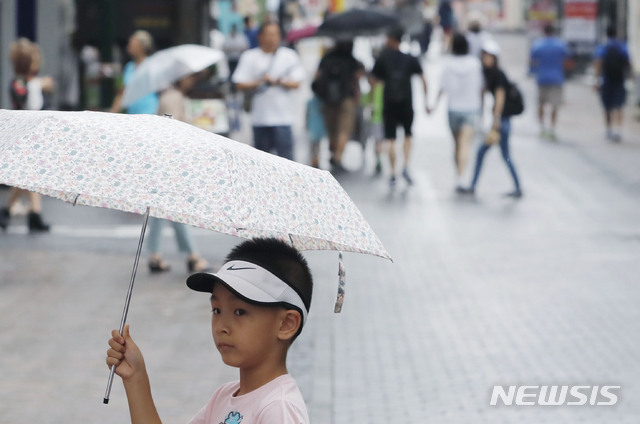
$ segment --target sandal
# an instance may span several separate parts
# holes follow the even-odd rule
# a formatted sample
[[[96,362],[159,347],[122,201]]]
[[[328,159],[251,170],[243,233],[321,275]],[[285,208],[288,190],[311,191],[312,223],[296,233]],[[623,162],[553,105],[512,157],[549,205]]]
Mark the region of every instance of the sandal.
[[[148,262],[149,269],[151,273],[159,273],[166,272],[170,270],[170,266],[165,263],[162,259],[153,259]]]
[[[209,270],[208,264],[207,261],[202,258],[198,257],[196,258],[192,258],[188,259],[187,264],[187,268],[190,273],[197,272],[205,272]]]

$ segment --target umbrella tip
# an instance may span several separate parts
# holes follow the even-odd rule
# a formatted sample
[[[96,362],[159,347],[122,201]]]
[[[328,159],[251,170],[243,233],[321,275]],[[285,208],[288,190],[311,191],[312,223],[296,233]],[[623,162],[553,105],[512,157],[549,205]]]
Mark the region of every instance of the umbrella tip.
[[[103,404],[107,404],[109,403],[109,399],[108,398],[104,398],[103,400]]]

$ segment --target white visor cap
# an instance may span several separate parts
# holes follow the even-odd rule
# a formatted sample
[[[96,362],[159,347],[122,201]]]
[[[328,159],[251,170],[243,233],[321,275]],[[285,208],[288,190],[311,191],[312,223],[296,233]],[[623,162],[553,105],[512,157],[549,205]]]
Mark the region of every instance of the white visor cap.
[[[234,260],[225,263],[216,273],[196,273],[187,278],[187,286],[196,291],[212,293],[214,282],[222,282],[237,295],[250,303],[266,305],[273,304],[288,304],[299,310],[302,315],[303,325],[306,321],[308,311],[302,299],[292,287],[264,268],[254,263],[240,260]]]

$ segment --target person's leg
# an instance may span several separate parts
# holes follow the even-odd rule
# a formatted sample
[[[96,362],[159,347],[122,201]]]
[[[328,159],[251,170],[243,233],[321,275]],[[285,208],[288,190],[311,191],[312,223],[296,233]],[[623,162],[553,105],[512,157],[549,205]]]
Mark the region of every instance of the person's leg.
[[[544,120],[545,110],[545,94],[546,94],[544,86],[538,85],[538,118],[540,130],[540,137],[545,137],[546,135],[545,118]]]
[[[171,221],[174,231],[178,248],[180,252],[188,254],[187,265],[188,272],[200,272],[207,268],[208,265],[206,261],[199,256],[195,249],[191,238],[189,229],[187,225]]]
[[[413,108],[411,103],[406,102],[404,106],[402,115],[401,120],[403,126],[404,132],[403,156],[404,161],[403,176],[409,185],[413,184],[413,181],[410,175],[408,170],[411,151],[412,145],[412,138]]]
[[[290,160],[294,160],[294,156],[293,135],[292,131],[291,126],[287,125],[279,126],[272,127],[272,142],[274,143],[277,155]]]
[[[395,186],[396,180],[395,162],[396,160],[396,148],[395,144],[396,134],[396,129],[398,122],[396,115],[397,111],[396,105],[390,104],[384,104],[383,109],[384,135],[384,143],[388,151],[391,177],[389,181],[392,188]]]
[[[461,182],[468,163],[472,137],[473,137],[473,126],[465,124],[458,133],[456,144],[456,157],[457,175],[459,180],[457,186],[462,186]]]
[[[323,107],[323,119],[325,126],[329,142],[330,160],[332,166],[336,161],[336,153],[338,144],[337,135],[337,124],[338,116],[336,108],[330,105],[325,104]]]
[[[515,190],[508,195],[516,197],[521,197],[521,190],[519,180],[512,160],[510,156],[509,146],[510,128],[511,124],[509,118],[504,118],[501,120],[500,135],[500,140],[499,145],[501,150],[502,156],[510,172],[514,182]]]
[[[254,143],[254,147],[259,150],[267,152],[271,152],[270,139],[270,132],[269,127],[261,126],[253,126]]]
[[[354,130],[356,115],[356,106],[354,98],[347,98],[341,103],[338,118],[337,141],[335,159],[339,164],[341,161],[344,150]]]
[[[476,157],[473,179],[470,188],[470,192],[474,192],[480,175],[483,163],[484,157],[486,153],[489,149],[491,145],[484,143],[479,147]]]
[[[146,250],[151,253],[148,265],[151,272],[160,272],[167,271],[171,268],[162,260],[159,250],[160,240],[162,233],[163,220],[155,217],[149,217],[148,228],[146,234]]]
[[[30,209],[27,218],[29,232],[45,232],[50,230],[50,225],[44,222],[42,218],[41,212],[42,208],[41,199],[41,194],[33,192],[28,192],[28,195],[30,203]]]

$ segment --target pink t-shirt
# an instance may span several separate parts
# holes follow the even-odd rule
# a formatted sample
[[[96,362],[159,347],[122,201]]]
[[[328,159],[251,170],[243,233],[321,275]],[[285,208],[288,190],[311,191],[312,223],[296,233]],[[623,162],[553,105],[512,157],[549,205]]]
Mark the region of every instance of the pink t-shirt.
[[[240,388],[239,382],[226,383],[215,392],[209,401],[190,422],[190,424],[290,424],[310,424],[305,403],[295,381],[289,374],[285,374],[251,392],[241,396],[233,396]]]

